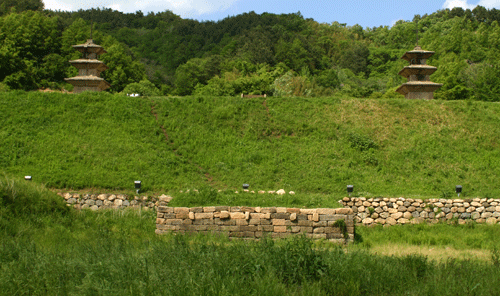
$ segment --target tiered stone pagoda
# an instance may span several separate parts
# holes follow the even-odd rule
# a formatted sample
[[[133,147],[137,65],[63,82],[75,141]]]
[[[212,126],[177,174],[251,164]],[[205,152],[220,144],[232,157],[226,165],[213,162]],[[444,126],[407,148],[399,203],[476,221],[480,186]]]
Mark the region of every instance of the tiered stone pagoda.
[[[407,60],[411,64],[403,68],[398,74],[406,78],[408,82],[400,86],[396,91],[404,96],[408,99],[426,99],[428,100],[433,99],[433,92],[442,86],[441,84],[431,82],[429,76],[435,72],[437,68],[432,66],[426,65],[426,60],[435,53],[434,52],[423,50],[418,45],[411,51],[409,51],[404,54],[401,59]]]
[[[86,43],[71,46],[82,53],[82,58],[69,61],[72,65],[78,69],[78,75],[71,78],[65,78],[66,81],[74,86],[73,93],[79,93],[85,91],[101,91],[110,87],[109,83],[99,76],[104,71],[109,68],[102,62],[98,60],[98,56],[107,52],[101,46],[94,43],[92,39],[88,39]]]

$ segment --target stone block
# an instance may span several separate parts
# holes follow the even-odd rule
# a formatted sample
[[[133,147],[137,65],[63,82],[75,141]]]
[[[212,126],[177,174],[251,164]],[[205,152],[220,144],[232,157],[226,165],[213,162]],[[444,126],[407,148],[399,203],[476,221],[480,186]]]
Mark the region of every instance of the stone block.
[[[168,231],[174,231],[179,230],[179,226],[177,225],[173,225],[159,224],[161,225],[157,225],[157,229],[159,230]]]
[[[371,218],[366,218],[362,220],[362,223],[365,225],[370,225],[374,223],[374,220]]]
[[[254,238],[255,236],[255,232],[247,231],[243,232],[243,233],[242,237],[249,238]]]
[[[261,209],[261,213],[276,213],[276,207],[264,207],[262,208]]]
[[[300,213],[303,214],[311,215],[315,213],[316,213],[316,209],[300,209]]]
[[[189,208],[185,207],[175,207],[177,208],[173,208],[173,212],[177,214],[178,213],[187,213],[189,212]]]
[[[215,207],[211,206],[213,207],[203,207],[203,212],[207,213],[211,213],[215,212]]]
[[[222,231],[233,232],[237,231],[239,226],[228,226],[222,225],[224,226],[220,226],[220,228]]]
[[[393,217],[388,217],[386,220],[386,224],[390,225],[394,225],[398,223],[397,222],[396,219],[392,218]]]
[[[237,226],[239,227],[239,231],[246,232],[253,232],[258,231],[258,226],[245,226],[241,225],[243,226]]]
[[[164,223],[168,225],[178,225],[182,224],[182,219],[165,219]]]
[[[397,213],[391,214],[391,218],[396,219],[396,220],[402,217],[403,215],[403,213],[399,212],[395,212]]]
[[[313,227],[327,227],[328,225],[328,221],[321,221],[317,222],[313,222]]]
[[[248,222],[249,225],[260,225],[261,223],[260,224],[261,219],[249,219]]]
[[[492,214],[491,212],[485,212],[481,214],[481,218],[485,218],[483,219],[489,218],[493,215]]]
[[[285,213],[287,212],[283,213],[282,212],[278,213],[275,213],[271,214],[271,218],[274,219],[290,219],[290,213]]]
[[[290,216],[290,221],[296,221],[297,219],[297,213],[291,213]]]
[[[247,225],[249,224],[248,221],[249,220],[241,219],[236,219],[234,220],[236,225]]]
[[[174,209],[174,208],[169,207],[165,206],[159,206],[157,209],[158,212],[167,213],[173,213]]]
[[[230,215],[231,219],[244,219],[246,218],[245,213],[241,212],[231,212]]]
[[[228,211],[229,213],[230,207],[228,206],[216,206],[215,208],[215,212],[217,212]]]
[[[317,227],[313,229],[313,233],[325,233],[325,227]]]
[[[287,227],[285,226],[274,226],[274,232],[279,233],[287,232]]]
[[[309,220],[299,220],[297,223],[297,225],[302,226],[313,226],[313,221]]]
[[[301,226],[300,229],[300,231],[298,232],[303,233],[313,233],[313,227]]]
[[[194,215],[195,219],[213,219],[214,217],[214,216],[213,212],[209,213],[199,212],[195,212]]]
[[[497,221],[499,221],[495,218],[491,217],[486,219],[486,224],[497,224]]]
[[[231,216],[229,212],[224,210],[220,212],[219,217],[221,219],[227,219],[231,218]]]
[[[287,213],[291,213],[300,214],[300,209],[298,208],[287,208],[286,211]]]
[[[255,212],[255,208],[254,207],[250,207],[244,206],[240,208],[241,212],[246,212],[253,213]]]
[[[270,232],[274,231],[274,226],[270,225],[259,225],[258,227],[258,231],[266,232]]]
[[[282,226],[286,225],[285,222],[287,220],[283,219],[272,219],[272,225],[277,226]]]
[[[336,209],[335,213],[337,214],[344,215],[351,214],[353,213],[352,209],[348,208],[339,208],[337,209]]]
[[[182,212],[176,213],[176,218],[179,219],[189,219],[189,211],[185,212]]]
[[[316,210],[317,214],[324,215],[335,215],[337,211],[337,209],[325,208],[320,208]]]

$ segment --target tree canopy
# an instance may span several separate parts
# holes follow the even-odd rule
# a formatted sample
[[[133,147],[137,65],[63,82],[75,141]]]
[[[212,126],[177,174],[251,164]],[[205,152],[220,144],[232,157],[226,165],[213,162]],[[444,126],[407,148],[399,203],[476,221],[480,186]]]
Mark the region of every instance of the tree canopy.
[[[407,63],[399,58],[416,45],[415,31],[418,25],[419,46],[436,53],[427,63],[439,67],[431,79],[444,85],[436,93],[436,98],[455,100],[468,98],[480,100],[499,101],[494,86],[499,84],[498,66],[500,43],[500,11],[479,6],[472,10],[459,8],[439,10],[429,15],[415,15],[412,21],[399,21],[391,27],[387,26],[364,28],[358,25],[350,26],[336,22],[328,24],[304,18],[300,13],[278,14],[250,12],[226,18],[218,22],[184,19],[167,10],[159,13],[124,13],[109,9],[92,9],[69,12],[43,10],[43,2],[36,0],[11,1],[5,0],[0,2],[0,44],[0,89],[34,89],[43,87],[62,88],[68,86],[63,79],[77,74],[67,61],[79,57],[79,53],[72,49],[71,45],[84,42],[90,35],[90,27],[93,23],[93,38],[108,51],[100,58],[110,67],[102,76],[111,83],[110,92],[121,92],[130,84],[148,80],[163,94],[188,95],[196,93],[204,94],[234,95],[241,92],[285,96],[318,96],[342,93],[357,97],[400,96],[393,90],[405,80],[397,74]]]

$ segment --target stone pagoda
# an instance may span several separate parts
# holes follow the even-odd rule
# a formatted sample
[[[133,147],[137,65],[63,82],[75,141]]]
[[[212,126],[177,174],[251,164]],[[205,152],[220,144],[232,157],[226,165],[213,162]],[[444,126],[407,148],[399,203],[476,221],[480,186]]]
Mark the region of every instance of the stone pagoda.
[[[418,45],[411,51],[409,51],[404,54],[401,59],[408,61],[410,65],[403,68],[398,74],[408,79],[407,82],[400,86],[396,91],[404,96],[408,99],[426,99],[428,100],[433,99],[433,92],[442,86],[441,84],[431,82],[429,76],[435,72],[437,68],[432,66],[426,65],[426,60],[435,53],[434,52],[423,50]]]
[[[85,91],[102,91],[110,87],[109,83],[99,76],[104,71],[109,68],[102,62],[98,60],[98,56],[107,52],[101,46],[94,43],[92,39],[88,39],[86,43],[71,46],[82,53],[82,58],[69,61],[71,65],[78,69],[78,75],[71,78],[65,78],[66,81],[74,86],[73,93],[79,93]]]

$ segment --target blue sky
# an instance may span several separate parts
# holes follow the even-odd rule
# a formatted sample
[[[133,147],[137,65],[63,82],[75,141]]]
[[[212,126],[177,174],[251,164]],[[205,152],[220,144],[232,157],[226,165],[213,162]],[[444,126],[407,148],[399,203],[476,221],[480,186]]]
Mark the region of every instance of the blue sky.
[[[367,27],[390,26],[398,20],[412,20],[415,14],[429,14],[440,9],[458,7],[473,9],[477,5],[492,8],[500,9],[500,0],[317,0],[313,1],[307,0],[135,0],[131,1],[121,0],[43,0],[46,9],[71,11],[96,7],[103,7],[110,8],[124,12],[134,12],[140,10],[145,13],[152,11],[157,12],[170,10],[184,18],[200,20],[220,20],[226,17],[240,14],[251,11],[258,13],[268,12],[277,14],[286,13],[294,13],[300,11],[305,18],[311,18],[322,23],[331,23],[335,21],[345,23],[349,26],[358,24],[365,28]]]

